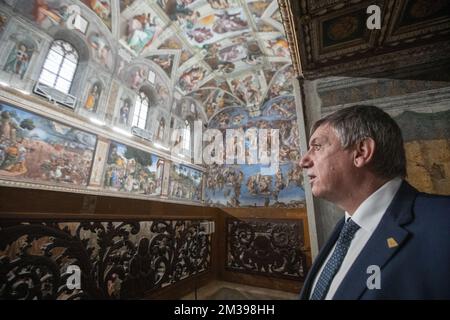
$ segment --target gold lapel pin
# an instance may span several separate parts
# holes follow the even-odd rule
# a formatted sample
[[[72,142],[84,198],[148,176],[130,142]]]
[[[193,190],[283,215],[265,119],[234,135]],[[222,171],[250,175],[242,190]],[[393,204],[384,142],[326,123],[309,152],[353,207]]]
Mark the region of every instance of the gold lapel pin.
[[[391,237],[387,239],[387,244],[389,248],[393,248],[398,246],[398,244],[396,240],[392,237]]]

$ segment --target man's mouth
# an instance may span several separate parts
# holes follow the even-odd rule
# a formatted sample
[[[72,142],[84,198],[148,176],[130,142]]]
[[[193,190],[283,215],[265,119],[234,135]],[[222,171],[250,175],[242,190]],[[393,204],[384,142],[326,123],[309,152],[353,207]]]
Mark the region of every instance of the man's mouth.
[[[316,177],[317,176],[313,175],[308,174],[309,180],[311,184],[315,179]]]

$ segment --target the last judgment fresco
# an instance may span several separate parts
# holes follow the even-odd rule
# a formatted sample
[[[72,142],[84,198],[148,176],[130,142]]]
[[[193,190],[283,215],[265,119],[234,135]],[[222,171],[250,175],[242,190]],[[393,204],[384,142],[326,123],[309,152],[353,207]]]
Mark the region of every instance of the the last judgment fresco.
[[[7,104],[0,102],[0,178],[30,180],[38,182],[71,184],[79,186],[87,186],[96,142],[96,136],[35,114]]]
[[[249,112],[240,108],[229,108],[217,114],[210,122],[211,127],[219,129],[225,135],[226,129],[241,129],[245,131],[251,128],[264,129],[278,129],[279,143],[279,165],[273,172],[267,173],[268,165],[258,164],[213,164],[209,166],[206,180],[205,201],[208,205],[217,206],[246,207],[250,206],[281,207],[303,207],[305,198],[302,170],[298,163],[300,158],[299,133],[296,120],[294,96],[281,96],[268,101],[262,108],[261,115],[251,117]],[[249,152],[247,139],[245,143],[246,148],[245,152],[247,157]],[[272,151],[268,147],[268,152]]]

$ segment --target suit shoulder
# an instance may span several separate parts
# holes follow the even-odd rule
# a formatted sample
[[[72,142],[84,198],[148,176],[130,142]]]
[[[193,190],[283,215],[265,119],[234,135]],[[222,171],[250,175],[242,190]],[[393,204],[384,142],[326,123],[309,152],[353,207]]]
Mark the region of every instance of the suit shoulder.
[[[450,202],[450,196],[448,195],[441,195],[419,192],[417,195],[416,200],[416,204],[417,202],[422,203],[427,203],[439,205],[444,205],[444,204],[448,205]]]
[[[445,220],[450,220],[450,196],[432,194],[424,193],[418,193],[414,203],[414,212],[417,214],[423,213],[432,216],[436,218],[440,217]]]

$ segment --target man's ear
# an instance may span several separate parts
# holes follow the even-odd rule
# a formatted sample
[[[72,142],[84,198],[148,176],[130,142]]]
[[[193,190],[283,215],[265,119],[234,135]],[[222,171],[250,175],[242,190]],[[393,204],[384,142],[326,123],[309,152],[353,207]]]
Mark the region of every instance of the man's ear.
[[[354,165],[359,168],[366,166],[373,159],[376,146],[375,145],[375,141],[371,138],[364,138],[355,145],[354,152]]]

